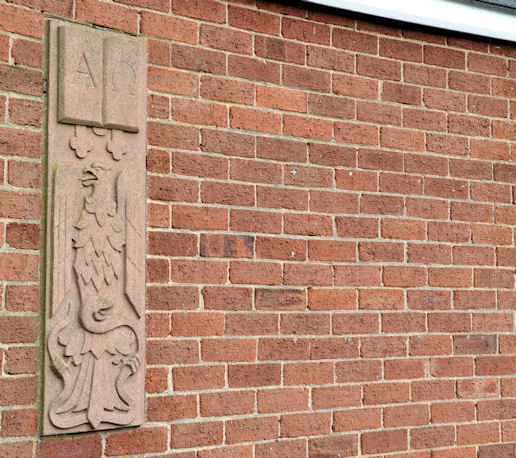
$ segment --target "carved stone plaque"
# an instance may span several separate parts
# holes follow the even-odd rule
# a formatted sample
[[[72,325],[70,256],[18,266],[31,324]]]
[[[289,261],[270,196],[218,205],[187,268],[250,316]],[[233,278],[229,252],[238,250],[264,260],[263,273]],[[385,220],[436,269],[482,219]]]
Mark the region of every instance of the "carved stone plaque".
[[[146,44],[144,40],[53,20],[48,23],[48,194],[46,268],[46,320],[43,434],[56,434],[107,429],[138,425],[144,422],[145,302],[146,153]]]

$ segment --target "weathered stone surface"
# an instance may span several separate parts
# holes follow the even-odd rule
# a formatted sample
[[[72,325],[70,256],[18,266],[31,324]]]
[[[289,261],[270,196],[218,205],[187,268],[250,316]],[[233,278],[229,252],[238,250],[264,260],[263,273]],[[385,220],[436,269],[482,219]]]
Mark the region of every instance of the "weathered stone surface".
[[[44,435],[116,428],[141,424],[144,420],[145,330],[145,274],[146,148],[145,77],[146,45],[145,41],[52,20],[49,25],[48,183],[47,270]]]

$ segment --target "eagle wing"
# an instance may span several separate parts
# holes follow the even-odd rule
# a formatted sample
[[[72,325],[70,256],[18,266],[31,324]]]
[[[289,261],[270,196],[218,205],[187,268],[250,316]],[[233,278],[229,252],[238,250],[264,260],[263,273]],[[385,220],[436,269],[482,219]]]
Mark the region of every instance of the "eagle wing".
[[[145,305],[145,178],[140,176],[134,171],[130,169],[125,169],[118,175],[117,186],[117,221],[123,224],[125,231],[125,293],[139,318],[144,315]]]
[[[53,247],[53,263],[52,302],[51,310],[52,316],[56,313],[59,306],[73,285],[73,252],[72,241],[74,224],[80,212],[81,201],[76,190],[80,184],[80,170],[70,164],[59,164],[55,167],[54,174],[53,226],[53,235],[52,239]]]

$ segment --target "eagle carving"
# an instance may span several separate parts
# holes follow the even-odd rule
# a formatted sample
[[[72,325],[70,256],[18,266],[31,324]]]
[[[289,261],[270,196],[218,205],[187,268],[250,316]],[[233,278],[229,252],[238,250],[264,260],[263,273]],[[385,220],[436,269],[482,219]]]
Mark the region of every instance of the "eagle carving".
[[[127,168],[115,173],[107,166],[97,163],[91,163],[82,169],[70,164],[57,165],[54,176],[53,229],[53,289],[47,346],[53,370],[62,380],[61,390],[50,403],[49,419],[56,428],[66,429],[88,424],[94,429],[130,424],[135,418],[135,401],[131,395],[135,374],[142,370],[139,356],[143,343],[139,342],[137,329],[144,318],[145,284],[144,272],[145,254],[145,212],[135,206],[138,190],[145,189],[135,172]]]

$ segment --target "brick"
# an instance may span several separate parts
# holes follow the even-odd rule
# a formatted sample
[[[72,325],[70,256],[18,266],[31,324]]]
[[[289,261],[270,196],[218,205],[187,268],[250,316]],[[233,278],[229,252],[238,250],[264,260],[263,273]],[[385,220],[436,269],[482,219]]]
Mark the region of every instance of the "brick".
[[[460,223],[438,222],[428,222],[428,239],[430,240],[448,242],[466,242],[470,240],[470,227],[468,224]]]
[[[350,122],[334,122],[334,131],[335,139],[340,142],[367,145],[378,145],[378,127],[370,124],[361,124]]]
[[[37,347],[27,346],[21,347],[11,347],[7,349],[4,369],[6,373],[11,374],[28,374],[26,373],[34,374],[38,372],[39,360],[39,351]]]
[[[313,67],[324,68],[337,71],[353,73],[355,61],[355,57],[352,53],[341,50],[326,48],[327,47],[308,46],[306,50],[307,62],[308,65]],[[305,63],[303,61],[296,63]]]
[[[423,94],[423,98],[425,105],[429,108],[453,111],[466,111],[466,95],[462,93],[441,89],[425,88]]]
[[[405,198],[405,201],[407,216],[416,217],[420,217],[436,219],[444,219],[448,218],[448,209],[449,205],[447,201],[435,199]]]
[[[228,212],[226,209],[210,207],[188,206],[174,205],[172,212],[172,225],[174,228],[178,228],[198,230],[227,230],[228,224]]]
[[[380,146],[385,147],[405,150],[424,151],[424,136],[423,132],[419,132],[403,129],[383,127],[380,130]]]
[[[510,245],[512,243],[511,239],[510,228],[505,227],[487,226],[476,225],[472,227],[472,241],[476,244],[506,245]]]
[[[255,55],[269,59],[300,64],[305,64],[305,45],[301,43],[298,43],[269,36],[254,35],[254,49]]]
[[[5,239],[7,243],[11,248],[26,249],[40,249],[40,227],[34,224],[24,223],[9,223],[6,227],[6,234]]]
[[[449,154],[463,156],[469,155],[469,144],[467,138],[456,135],[452,135],[428,133],[426,135],[426,147],[427,151],[439,154]]]
[[[485,443],[496,442],[500,439],[499,427],[497,423],[478,423],[470,425],[457,425],[457,443],[460,445]]]
[[[310,357],[312,360],[325,359],[346,358],[359,357],[358,347],[359,343],[358,337],[353,339],[349,338],[327,337],[329,338],[318,337],[311,340],[310,347]]]
[[[172,448],[184,448],[205,446],[222,444],[223,440],[223,421],[213,421],[211,422],[179,423],[171,426],[171,444]]]
[[[259,340],[258,347],[258,360],[278,360],[282,359],[287,360],[299,360],[308,359],[309,353],[309,341],[305,339],[277,338],[263,338]]]
[[[146,413],[148,421],[171,421],[180,419],[193,418],[197,417],[197,398],[193,395],[174,395],[172,396],[156,396],[150,397],[147,401],[147,411]]]
[[[201,200],[203,203],[227,205],[232,206],[255,206],[255,190],[254,186],[250,185],[235,184],[231,183],[213,182],[209,181],[201,184]]]
[[[225,179],[228,177],[228,159],[212,156],[179,152],[174,152],[172,162],[173,169],[174,173],[185,175],[214,178]]]
[[[246,210],[231,210],[230,215],[230,230],[238,230],[246,232],[271,233],[273,234],[281,232],[282,222],[281,214],[264,211]]]
[[[486,76],[476,74],[469,72],[452,71],[448,73],[448,84],[450,89],[460,90],[468,92],[475,92],[484,94],[488,94],[490,90],[490,78]]]
[[[360,201],[360,212],[370,214],[391,215],[399,215],[403,214],[403,198],[394,196],[390,196],[373,194],[362,194]]]
[[[338,73],[333,75],[332,80],[332,89],[335,94],[372,99],[377,99],[379,94],[379,81],[369,78],[339,74]]]
[[[361,404],[361,391],[359,386],[330,386],[328,387],[316,387],[312,388],[312,404],[314,409],[319,409],[343,407],[358,406]]]
[[[412,105],[421,105],[421,97],[422,89],[416,86],[410,85],[387,81],[384,81],[383,87],[382,100],[386,101],[395,102]]]
[[[402,309],[404,306],[404,296],[402,290],[385,288],[383,289],[363,289],[359,290],[359,308],[365,310],[387,310]]]
[[[228,21],[231,26],[248,30],[252,30],[256,32],[273,35],[279,35],[280,29],[280,19],[278,16],[260,11],[243,8],[236,6],[230,5],[228,12]]]
[[[152,255],[177,256],[194,256],[197,252],[197,247],[198,239],[196,235],[188,234],[165,232],[149,232],[148,252]]]
[[[410,444],[412,448],[418,449],[431,448],[431,449],[448,445],[454,445],[455,439],[455,428],[451,425],[446,426],[430,426],[411,429],[411,433]]]
[[[230,54],[228,61],[228,69],[229,75],[256,81],[261,81],[279,84],[281,76],[280,71],[280,66],[278,63],[270,62],[264,60]]]
[[[5,309],[12,311],[38,311],[40,302],[40,293],[38,285],[25,285],[7,284],[5,290]]]
[[[385,379],[389,380],[398,379],[411,379],[422,378],[426,376],[427,370],[425,361],[421,359],[395,359],[391,360],[385,360],[384,365]],[[385,416],[384,421],[386,426],[389,426],[387,421]],[[402,417],[398,417],[398,421],[404,421]],[[395,418],[391,418],[393,423]],[[384,409],[384,415],[387,413]]]
[[[193,124],[210,125],[222,127],[227,126],[227,110],[223,105],[189,100],[177,98],[171,98],[171,116],[174,120]]]
[[[22,64],[38,68],[42,68],[43,54],[43,48],[41,43],[20,39],[16,39],[13,44],[12,53],[13,59],[15,64]]]
[[[409,339],[409,354],[412,356],[435,355],[449,355],[452,351],[451,337],[444,335],[426,335],[421,336],[411,336]]]
[[[334,412],[334,429],[336,432],[355,431],[359,431],[371,429],[378,429],[381,425],[381,409],[373,408],[363,408],[361,409],[353,409],[337,411]]]
[[[332,417],[330,412],[313,412],[315,413],[292,414],[281,415],[281,437],[298,437],[318,435],[328,435],[331,430]]]
[[[1,29],[18,34],[31,36],[35,38],[42,38],[43,36],[44,19],[43,14],[34,11],[23,9],[9,5],[3,5],[0,9],[0,21]]]
[[[181,391],[202,390],[220,388],[224,388],[224,380],[225,370],[224,366],[211,366],[197,366],[177,367],[173,368],[172,373],[173,382],[175,391]]]
[[[147,363],[151,365],[191,364],[199,361],[198,351],[198,342],[191,340],[176,341],[168,340],[153,340],[148,343],[147,348]]]
[[[383,410],[384,422],[385,427],[412,426],[425,425],[429,423],[430,412],[427,405],[419,404],[414,405],[385,407]]]
[[[384,57],[418,62],[422,62],[422,52],[423,48],[421,44],[400,40],[380,37],[379,42],[379,54]]]
[[[278,437],[278,418],[274,416],[269,417],[247,418],[235,420],[228,420],[226,423],[226,442],[230,443],[234,443],[252,441],[261,441]]]
[[[172,330],[171,333],[174,336],[199,336],[222,335],[224,330],[224,316],[222,313],[214,312],[178,313],[172,314],[171,321]]]
[[[382,453],[386,452],[407,450],[408,446],[407,430],[403,429],[398,430],[387,430],[372,432],[366,432],[361,435],[361,442],[362,452],[369,454],[370,453]]]
[[[148,70],[148,88],[154,90],[169,93],[189,95],[197,95],[199,90],[199,76],[180,71],[165,68],[161,68],[150,66]]]
[[[334,267],[334,282],[336,286],[380,286],[381,280],[381,272],[379,267],[375,266],[370,266],[352,265],[348,266],[344,265],[338,265]]]
[[[264,363],[260,364],[244,364],[230,365],[228,368],[228,383],[230,388],[250,387],[271,386],[280,385],[281,381],[281,365],[273,363]]]
[[[401,63],[396,61],[369,56],[361,55],[357,55],[356,59],[357,61],[357,73],[362,75],[369,76],[381,79],[385,79],[399,81],[401,80]]]
[[[244,54],[251,54],[253,40],[252,35],[247,33],[216,26],[206,24],[202,24],[200,30],[200,43],[208,47]],[[204,6],[201,10],[205,10]],[[224,6],[219,4],[218,4],[218,6]]]
[[[446,87],[446,70],[444,69],[421,65],[417,64],[405,63],[403,67],[404,73],[404,81],[408,83],[413,83],[428,86],[438,87],[442,88]]]
[[[207,286],[202,289],[202,293],[204,301],[204,309],[229,310],[249,310],[252,306],[252,291],[246,288],[214,286]]]
[[[258,105],[261,106],[276,109],[292,111],[306,112],[307,108],[307,95],[299,91],[287,89],[264,86],[256,86],[256,100]]]
[[[201,96],[208,99],[228,102],[232,102],[246,104],[252,104],[253,102],[254,85],[252,83],[242,82],[219,77],[206,75],[201,77]]]
[[[232,107],[230,110],[230,119],[231,127],[241,129],[272,133],[280,133],[281,129],[281,120],[278,114],[252,109],[237,107]]]
[[[309,391],[305,388],[282,388],[280,389],[272,389],[258,390],[257,395],[257,408],[259,413],[269,413],[291,411],[302,411],[308,409],[308,399]]]
[[[384,218],[381,222],[381,233],[384,238],[393,239],[425,240],[425,224],[423,221],[406,219]]]
[[[199,295],[197,287],[171,286],[149,286],[147,290],[148,302],[149,309],[154,310],[171,310],[194,309],[198,307],[199,301]]]
[[[333,375],[334,369],[332,362],[309,362],[305,363],[285,363],[283,371],[284,385],[319,385],[332,383],[334,379]]]
[[[148,55],[149,63],[166,66],[170,64],[170,47],[169,43],[161,41],[156,40],[148,39],[147,43],[148,47]]]
[[[461,290],[456,290],[454,293],[454,307],[457,309],[494,309],[496,306],[496,295],[494,291],[487,291],[477,290],[473,291]]]
[[[247,414],[254,412],[255,393],[249,390],[244,391],[217,392],[211,393],[205,393],[200,395],[200,412],[203,417],[210,417]]]
[[[426,329],[426,318],[423,313],[411,312],[398,313],[394,312],[382,313],[382,332],[390,333],[407,332],[424,332]]]
[[[470,112],[493,117],[507,117],[508,111],[508,107],[507,100],[499,98],[490,97],[474,95],[468,95],[468,109]]]
[[[31,436],[37,433],[37,423],[38,421],[36,409],[27,408],[29,409],[7,409],[2,412],[2,421],[1,419],[2,433],[2,437],[16,437]]]
[[[0,406],[6,406],[35,404],[37,396],[37,377],[32,377],[23,376],[21,377],[12,377],[0,379]]]
[[[3,253],[0,253],[0,280],[25,281],[38,281],[39,269],[40,260],[39,255],[11,252],[7,252]],[[0,208],[0,215],[3,213]]]
[[[226,18],[226,12],[224,6],[221,4],[212,0],[208,0],[207,2],[202,2],[198,0],[192,2],[188,0],[173,0],[171,4],[171,9],[173,13],[213,22],[224,22]]]
[[[255,453],[257,458],[280,458],[292,454],[295,456],[305,456],[307,447],[306,440],[302,439],[297,440],[281,440],[273,442],[259,443],[255,445]]]
[[[46,438],[39,442],[36,449],[36,455],[45,458],[55,457],[58,458],[64,458],[72,453],[76,453],[85,456],[93,456],[102,454],[102,440],[100,435],[92,435],[94,436],[89,436],[67,439],[59,438]],[[32,453],[32,445],[31,447],[31,455]]]
[[[471,379],[459,380],[457,383],[457,394],[459,398],[468,399],[466,398],[478,399],[476,398],[494,397],[498,396],[500,391],[498,379],[490,379],[484,378],[482,379]],[[473,375],[472,373],[468,375]]]
[[[309,439],[308,444],[310,456],[326,456],[330,455],[346,454],[349,456],[356,456],[358,453],[358,435],[348,434],[350,435],[334,435],[327,437]]]
[[[348,290],[344,289],[340,290],[336,289],[318,289],[310,288],[308,291],[308,306],[310,310],[329,310],[352,309],[356,309],[356,292],[353,290]]]
[[[202,151],[218,153],[226,155],[230,155],[246,157],[254,156],[254,148],[255,142],[253,137],[246,135],[229,132],[206,129],[201,129],[202,141],[200,146]]]
[[[260,283],[258,284],[276,285],[281,283],[281,265],[277,263],[235,261],[231,261],[230,265],[229,278],[232,283],[251,284]]]
[[[425,380],[423,381],[415,381],[411,382],[411,395],[413,401],[442,400],[454,398],[455,384],[453,380]]]
[[[226,61],[224,53],[216,51],[212,51],[207,49],[202,49],[191,46],[175,44],[171,44],[171,62],[173,66],[185,69],[194,70],[209,73],[222,74],[226,74]]]
[[[148,122],[148,133],[149,143],[155,146],[159,146],[167,148],[181,148],[193,150],[197,150],[199,145],[198,138],[198,129],[191,127],[179,126],[153,122]]]
[[[348,29],[338,28],[334,28],[332,38],[333,47],[334,46],[350,50],[372,54],[376,54],[378,49],[378,40],[377,36],[372,35],[360,32],[356,32]]]
[[[475,419],[475,402],[460,402],[454,401],[452,402],[437,402],[431,404],[431,418],[433,423],[445,423],[458,422],[471,421]]]
[[[75,13],[76,19],[82,21],[97,25],[116,29],[130,33],[136,34],[138,30],[138,15],[137,11],[115,4],[107,4],[93,0],[78,0],[75,6]]]
[[[171,279],[175,282],[196,283],[212,284],[225,283],[227,276],[227,263],[222,261],[210,261],[176,260],[172,265]]]
[[[472,376],[474,371],[473,366],[473,359],[465,357],[450,357],[446,358],[432,358],[430,361],[430,372],[433,377],[457,377]]]
[[[355,360],[353,361],[343,361],[337,362],[335,367],[336,381],[340,383],[345,383],[367,381],[376,381],[380,379],[382,375],[382,365],[380,360]]]
[[[283,118],[283,133],[287,135],[295,136],[312,139],[316,139],[328,141],[332,139],[332,122],[328,120],[314,118],[303,116],[291,115],[285,114]]]

